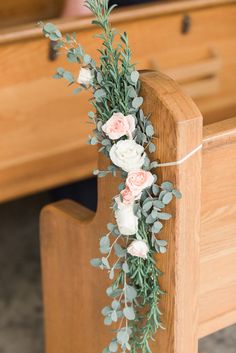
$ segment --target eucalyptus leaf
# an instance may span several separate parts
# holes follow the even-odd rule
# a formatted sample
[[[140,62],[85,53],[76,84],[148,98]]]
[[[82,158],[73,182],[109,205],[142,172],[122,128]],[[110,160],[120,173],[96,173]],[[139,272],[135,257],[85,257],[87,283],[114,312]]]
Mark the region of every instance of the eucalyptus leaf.
[[[106,316],[108,317],[105,317],[104,322],[104,324],[108,326],[112,324],[112,320],[110,316]]]
[[[148,201],[144,203],[142,208],[144,209],[142,210],[148,211],[152,208],[153,204],[153,201]]]
[[[109,279],[112,280],[114,279],[114,270],[113,267],[110,271],[109,275]]]
[[[131,307],[125,307],[123,311],[125,317],[129,320],[130,320],[130,321],[135,319],[135,313],[133,307],[129,306]]]
[[[157,211],[154,209],[153,211],[152,209],[151,215],[153,219],[156,219],[158,215]]]
[[[162,199],[167,192],[166,190],[162,190],[159,195],[159,199],[162,200]]]
[[[71,72],[67,71],[66,70],[63,74],[63,78],[65,78],[69,83],[73,83],[74,82],[74,78]]]
[[[158,221],[157,221],[153,224],[152,228],[152,232],[157,233],[161,232],[160,231],[163,227],[162,223]]]
[[[152,125],[151,124],[146,127],[146,132],[147,136],[152,137],[154,134],[154,130]]]
[[[128,96],[131,98],[135,98],[137,95],[136,91],[133,86],[129,86],[128,89]]]
[[[118,257],[124,257],[126,253],[126,249],[124,249],[117,243],[115,243],[114,246],[115,253],[117,256]]]
[[[126,288],[126,294],[127,298],[129,301],[133,301],[137,296],[137,292],[135,288],[133,286],[129,285],[127,285]]]
[[[174,196],[178,199],[181,199],[182,195],[181,192],[180,192],[177,190],[173,189],[172,192]]]
[[[53,24],[51,23],[47,23],[43,28],[46,32],[53,33],[51,32],[56,32],[58,31],[57,27]]]
[[[148,147],[150,153],[154,153],[156,151],[156,147],[154,143],[150,143]]]
[[[117,227],[113,224],[112,223],[108,223],[107,225],[107,229],[111,232]]]
[[[173,184],[171,182],[167,181],[165,183],[164,181],[161,185],[161,189],[162,187],[163,189],[168,191],[172,191],[173,187]]]
[[[113,301],[111,307],[112,305],[113,310],[118,310],[120,307],[120,302],[116,300]]]
[[[162,201],[165,205],[169,204],[172,200],[173,199],[173,195],[172,192],[168,192],[163,196]]]
[[[107,316],[111,311],[111,308],[107,306],[103,308],[101,312],[103,316]]]
[[[67,58],[69,62],[74,63],[78,62],[77,61],[77,57],[74,52],[68,52],[67,54]]]
[[[150,169],[157,168],[158,164],[158,162],[154,161],[150,164]]]
[[[72,92],[76,95],[82,91],[83,89],[80,87],[78,87]]]
[[[110,240],[108,236],[103,236],[100,240],[100,247],[110,247]]]
[[[117,334],[117,339],[120,344],[124,344],[128,342],[129,340],[129,335],[127,331],[125,330],[120,330]]]
[[[158,212],[158,219],[165,220],[169,220],[171,218],[171,214],[162,212]]]
[[[90,63],[91,59],[90,55],[86,54],[85,54],[83,59],[84,63],[84,64],[88,65]]]
[[[155,196],[158,194],[159,190],[159,189],[158,185],[154,184],[152,186],[152,191]]]
[[[146,223],[149,224],[150,224],[154,223],[155,219],[151,216],[153,215],[148,215],[148,217],[146,219]]]
[[[165,240],[156,239],[156,244],[157,242],[158,246],[162,246],[165,247],[167,245],[167,241]]]
[[[103,257],[102,258],[102,263],[108,270],[110,267],[109,262],[107,258]]]
[[[136,84],[139,78],[139,72],[138,71],[134,71],[132,72],[130,77],[132,82]]]
[[[65,72],[64,68],[59,67],[59,69],[58,67],[56,71],[58,71],[56,72],[63,76],[64,72]]]
[[[106,97],[106,91],[105,93],[104,89],[97,89],[94,94],[95,99],[100,102],[102,99],[102,98]]]
[[[166,247],[160,246],[159,249],[160,253],[166,253],[167,250]]]
[[[120,183],[118,187],[119,191],[122,191],[125,187],[125,183],[121,183],[121,185]]]
[[[100,85],[102,83],[103,77],[100,71],[98,71],[97,74],[97,80]]]
[[[96,136],[93,136],[90,141],[91,146],[92,145],[96,145],[98,142],[98,141]]]
[[[129,271],[129,267],[126,261],[125,261],[122,266],[123,271],[126,273],[130,272]]]
[[[113,341],[112,341],[109,346],[110,353],[111,351],[112,353],[115,352],[113,353],[117,352],[118,348],[118,346],[117,342]]]
[[[52,77],[55,79],[61,79],[63,76],[58,73],[54,74]]]
[[[88,115],[90,118],[94,118],[95,116],[94,112],[93,111],[89,111],[88,114]]]
[[[116,310],[112,311],[111,316],[111,318],[113,322],[117,322],[118,319],[116,311],[114,311]]]
[[[90,260],[91,265],[95,267],[99,267],[102,263],[102,262],[100,258],[95,258]]]
[[[135,97],[132,102],[132,106],[136,109],[138,109],[143,103],[143,98],[141,97]]]
[[[153,206],[157,208],[160,208],[161,209],[165,207],[164,203],[163,202],[159,200],[155,200],[153,203]]]

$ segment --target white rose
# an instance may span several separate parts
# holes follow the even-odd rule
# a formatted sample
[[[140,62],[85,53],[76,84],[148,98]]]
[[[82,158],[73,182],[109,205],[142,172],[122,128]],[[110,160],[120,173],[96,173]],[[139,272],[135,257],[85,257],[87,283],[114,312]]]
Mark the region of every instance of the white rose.
[[[146,153],[144,152],[144,148],[133,140],[122,140],[114,144],[111,149],[109,154],[112,161],[115,165],[121,168],[125,171],[128,172],[142,168],[145,159]]]
[[[147,242],[145,242],[141,240],[134,240],[129,246],[127,249],[127,251],[130,255],[138,257],[145,259],[147,259],[147,254],[149,251],[149,249],[146,243]]]
[[[123,136],[127,135],[131,140],[132,138],[132,133],[134,132],[135,128],[135,120],[133,116],[131,115],[124,116],[122,113],[118,112],[119,113],[114,113],[108,121],[102,126],[102,130],[108,135],[110,139],[114,140],[118,139]]]
[[[138,218],[134,213],[133,208],[133,204],[127,205],[122,204],[122,206],[118,208],[115,212],[115,216],[117,224],[119,230],[122,235],[131,235],[135,234],[138,230]]]
[[[83,84],[86,85],[90,83],[92,79],[92,75],[90,70],[89,69],[81,68],[79,74],[77,81],[79,84]]]

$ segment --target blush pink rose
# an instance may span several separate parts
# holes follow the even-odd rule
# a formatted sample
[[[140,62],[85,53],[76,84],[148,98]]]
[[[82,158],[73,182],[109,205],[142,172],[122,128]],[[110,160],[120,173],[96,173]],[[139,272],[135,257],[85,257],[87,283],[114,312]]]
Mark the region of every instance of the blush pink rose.
[[[116,140],[123,136],[127,136],[132,139],[132,133],[134,132],[135,128],[135,120],[133,116],[131,115],[124,116],[122,113],[114,113],[111,117],[102,127],[102,129],[109,138],[113,140]]]
[[[149,249],[146,243],[147,242],[145,242],[141,240],[135,240],[128,246],[127,251],[130,255],[138,257],[145,259],[147,259],[147,255],[149,251]]]
[[[133,203],[135,199],[133,195],[128,186],[125,186],[127,187],[123,190],[121,192],[122,199],[124,204],[128,204]]]
[[[125,189],[121,191],[120,195],[115,198],[115,200],[117,204],[119,209],[121,209],[127,206],[128,205],[134,204],[135,201],[140,199],[141,195],[142,194],[137,195],[136,197],[134,196],[133,195],[128,186],[127,185]]]
[[[128,174],[126,181],[126,185],[129,189],[134,197],[139,196],[143,189],[144,189],[151,186],[154,182],[154,177],[151,172],[143,170],[139,169],[141,170],[130,171]]]

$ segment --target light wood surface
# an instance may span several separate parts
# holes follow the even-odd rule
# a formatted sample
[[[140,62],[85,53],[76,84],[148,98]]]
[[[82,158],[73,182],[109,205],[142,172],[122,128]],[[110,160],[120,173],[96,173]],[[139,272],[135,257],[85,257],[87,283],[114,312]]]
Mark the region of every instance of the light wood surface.
[[[220,83],[218,75],[221,68],[221,61],[219,56],[213,50],[209,50],[209,58],[202,59],[198,62],[179,66],[179,67],[170,68],[165,70],[166,74],[181,84],[181,86],[188,95],[195,99],[207,96],[218,93],[220,89]],[[158,68],[158,64],[154,63],[153,64],[154,67]]]
[[[211,76],[217,76],[221,67],[221,61],[219,55],[212,50],[209,50],[209,58],[204,59],[198,62],[183,66],[172,68],[165,70],[165,73],[172,78],[180,83],[184,82],[188,82],[193,80],[200,79]]]
[[[84,95],[82,97],[86,103],[82,105],[79,104],[80,100],[70,93],[66,84],[48,78],[30,82],[12,87],[7,87],[3,90],[5,101],[1,95],[1,107],[4,111],[5,116],[0,117],[0,130],[8,133],[2,133],[0,144],[0,201],[6,201],[13,198],[38,191],[68,182],[92,176],[92,170],[96,167],[96,150],[87,144],[88,136],[93,127],[88,123],[87,114],[90,108],[88,102],[88,96]],[[39,99],[38,92],[44,92],[44,96]],[[14,96],[14,104],[8,104]]]
[[[204,336],[236,322],[236,276],[235,272],[236,264],[236,118],[232,118],[224,121],[209,125],[204,127],[203,144],[202,178],[201,223],[201,255],[200,259],[201,263],[200,306],[200,321],[199,336]]]
[[[43,18],[54,18],[59,16],[62,10],[64,0],[10,0],[6,1],[0,1],[0,29],[8,28],[8,31],[11,31],[10,27],[18,25],[27,24],[30,22],[35,22],[40,20]]]
[[[190,353],[197,352],[197,338],[203,337],[236,322],[236,275],[234,270],[236,266],[236,185],[235,181],[236,165],[236,117],[204,126],[202,139],[203,150],[179,167],[161,169],[161,178],[174,180],[183,193],[183,200],[172,205],[170,210],[174,215],[174,220],[166,224],[163,237],[169,240],[168,255],[157,257],[158,264],[165,273],[162,282],[167,294],[161,305],[167,330],[158,333],[153,352]],[[41,233],[46,323],[47,353],[73,353],[85,348],[83,345],[89,337],[76,333],[85,330],[87,323],[83,320],[84,310],[80,311],[81,301],[86,308],[90,300],[95,314],[90,313],[88,327],[102,324],[98,307],[104,305],[106,298],[103,291],[107,283],[99,271],[95,275],[87,263],[96,251],[99,234],[104,231],[104,225],[111,217],[109,206],[111,197],[115,194],[118,182],[115,178],[99,179],[98,210],[96,216],[75,203],[68,201],[48,206],[43,211],[41,221]],[[152,118],[158,135],[158,156],[164,162],[178,159],[201,142],[201,116],[196,108],[179,90],[171,81],[152,73],[145,73],[142,78],[142,91],[146,99],[145,108],[148,112],[151,108],[154,113]],[[109,337],[101,325],[101,334],[92,338],[91,346],[100,348]],[[92,296],[93,289],[98,283],[100,288],[96,292],[96,302]],[[198,240],[199,223],[201,223],[200,243]],[[64,331],[63,342],[55,338],[60,336]],[[100,158],[101,167],[107,162]],[[200,268],[200,280],[198,283],[198,272]],[[202,169],[200,165],[201,154],[202,154]]]
[[[126,21],[144,19],[154,15],[159,16],[178,13],[184,13],[189,11],[220,6],[224,5],[225,6],[234,4],[236,0],[190,0],[174,0],[166,1],[164,0],[160,2],[129,7],[120,10],[112,14],[112,19],[113,23],[126,22]],[[14,27],[9,30],[9,28],[0,30],[0,43],[25,39],[33,38],[41,36],[40,30],[32,28],[32,23],[27,25]],[[67,19],[57,19],[56,23],[58,24],[63,31],[68,32],[86,28],[91,28],[91,18],[77,18],[73,19],[69,18]]]
[[[88,104],[86,97],[75,97],[70,89],[66,89],[66,84],[55,82],[51,79],[56,67],[64,66],[64,58],[61,54],[55,62],[48,61],[48,41],[42,38],[39,30],[30,25],[11,30],[0,31],[0,65],[2,69],[0,79],[0,129],[2,137],[0,141],[0,202],[8,200],[59,185],[82,179],[91,175],[92,170],[96,165],[96,155],[86,143],[85,137],[91,128],[85,123]],[[112,18],[117,29],[128,31],[134,57],[139,69],[154,68],[154,63],[158,63],[162,71],[189,71],[189,67],[198,67],[202,73],[202,62],[207,72],[207,77],[193,82],[185,82],[185,90],[193,96],[204,117],[204,125],[236,116],[236,91],[235,87],[236,65],[236,27],[235,23],[236,13],[236,1],[193,1],[152,4],[125,9],[115,12]],[[89,23],[89,19],[63,20],[58,21],[62,30],[76,30],[79,39],[89,53],[95,56],[97,44],[93,38],[94,30]],[[189,33],[182,35],[181,30],[183,15],[187,10],[192,22]],[[209,72],[209,59],[213,64],[214,70]],[[72,70],[76,76],[78,68],[72,66]],[[156,36],[149,36],[153,32]]]
[[[100,351],[109,338],[108,330],[103,326],[100,310],[107,301],[105,290],[107,283],[104,274],[97,270],[90,268],[89,259],[97,255],[98,238],[104,231],[107,223],[111,218],[111,212],[109,208],[112,196],[116,194],[119,180],[110,177],[99,179],[98,208],[96,215],[69,201],[59,203],[45,208],[41,218],[41,246],[45,312],[47,353],[68,353]],[[158,170],[161,180],[172,180],[183,193],[183,199],[179,202],[175,202],[169,207],[169,211],[174,215],[173,220],[167,223],[161,237],[169,241],[168,254],[157,256],[158,265],[165,273],[162,279],[162,286],[167,293],[161,303],[166,330],[158,332],[157,341],[153,345],[154,352],[177,353],[197,353],[198,324],[199,252],[201,161],[201,151],[180,167],[165,168]],[[160,74],[151,72],[142,74],[142,93],[145,98],[144,110],[152,112],[152,118],[157,136],[157,153],[154,159],[159,158],[164,162],[177,160],[201,143],[202,121],[201,114],[189,97],[184,95],[173,81]],[[104,157],[100,157],[100,168],[104,168]],[[194,135],[189,133],[195,131]]]

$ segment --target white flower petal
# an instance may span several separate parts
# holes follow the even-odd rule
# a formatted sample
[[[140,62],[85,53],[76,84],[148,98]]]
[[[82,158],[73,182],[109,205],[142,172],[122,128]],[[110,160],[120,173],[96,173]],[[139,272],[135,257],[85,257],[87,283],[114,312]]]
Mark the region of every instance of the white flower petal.
[[[140,145],[139,145],[133,140],[122,140],[114,144],[111,149],[109,154],[111,159],[114,164],[122,169],[127,172],[138,169],[142,168],[145,159],[146,153],[144,152],[144,148]]]

